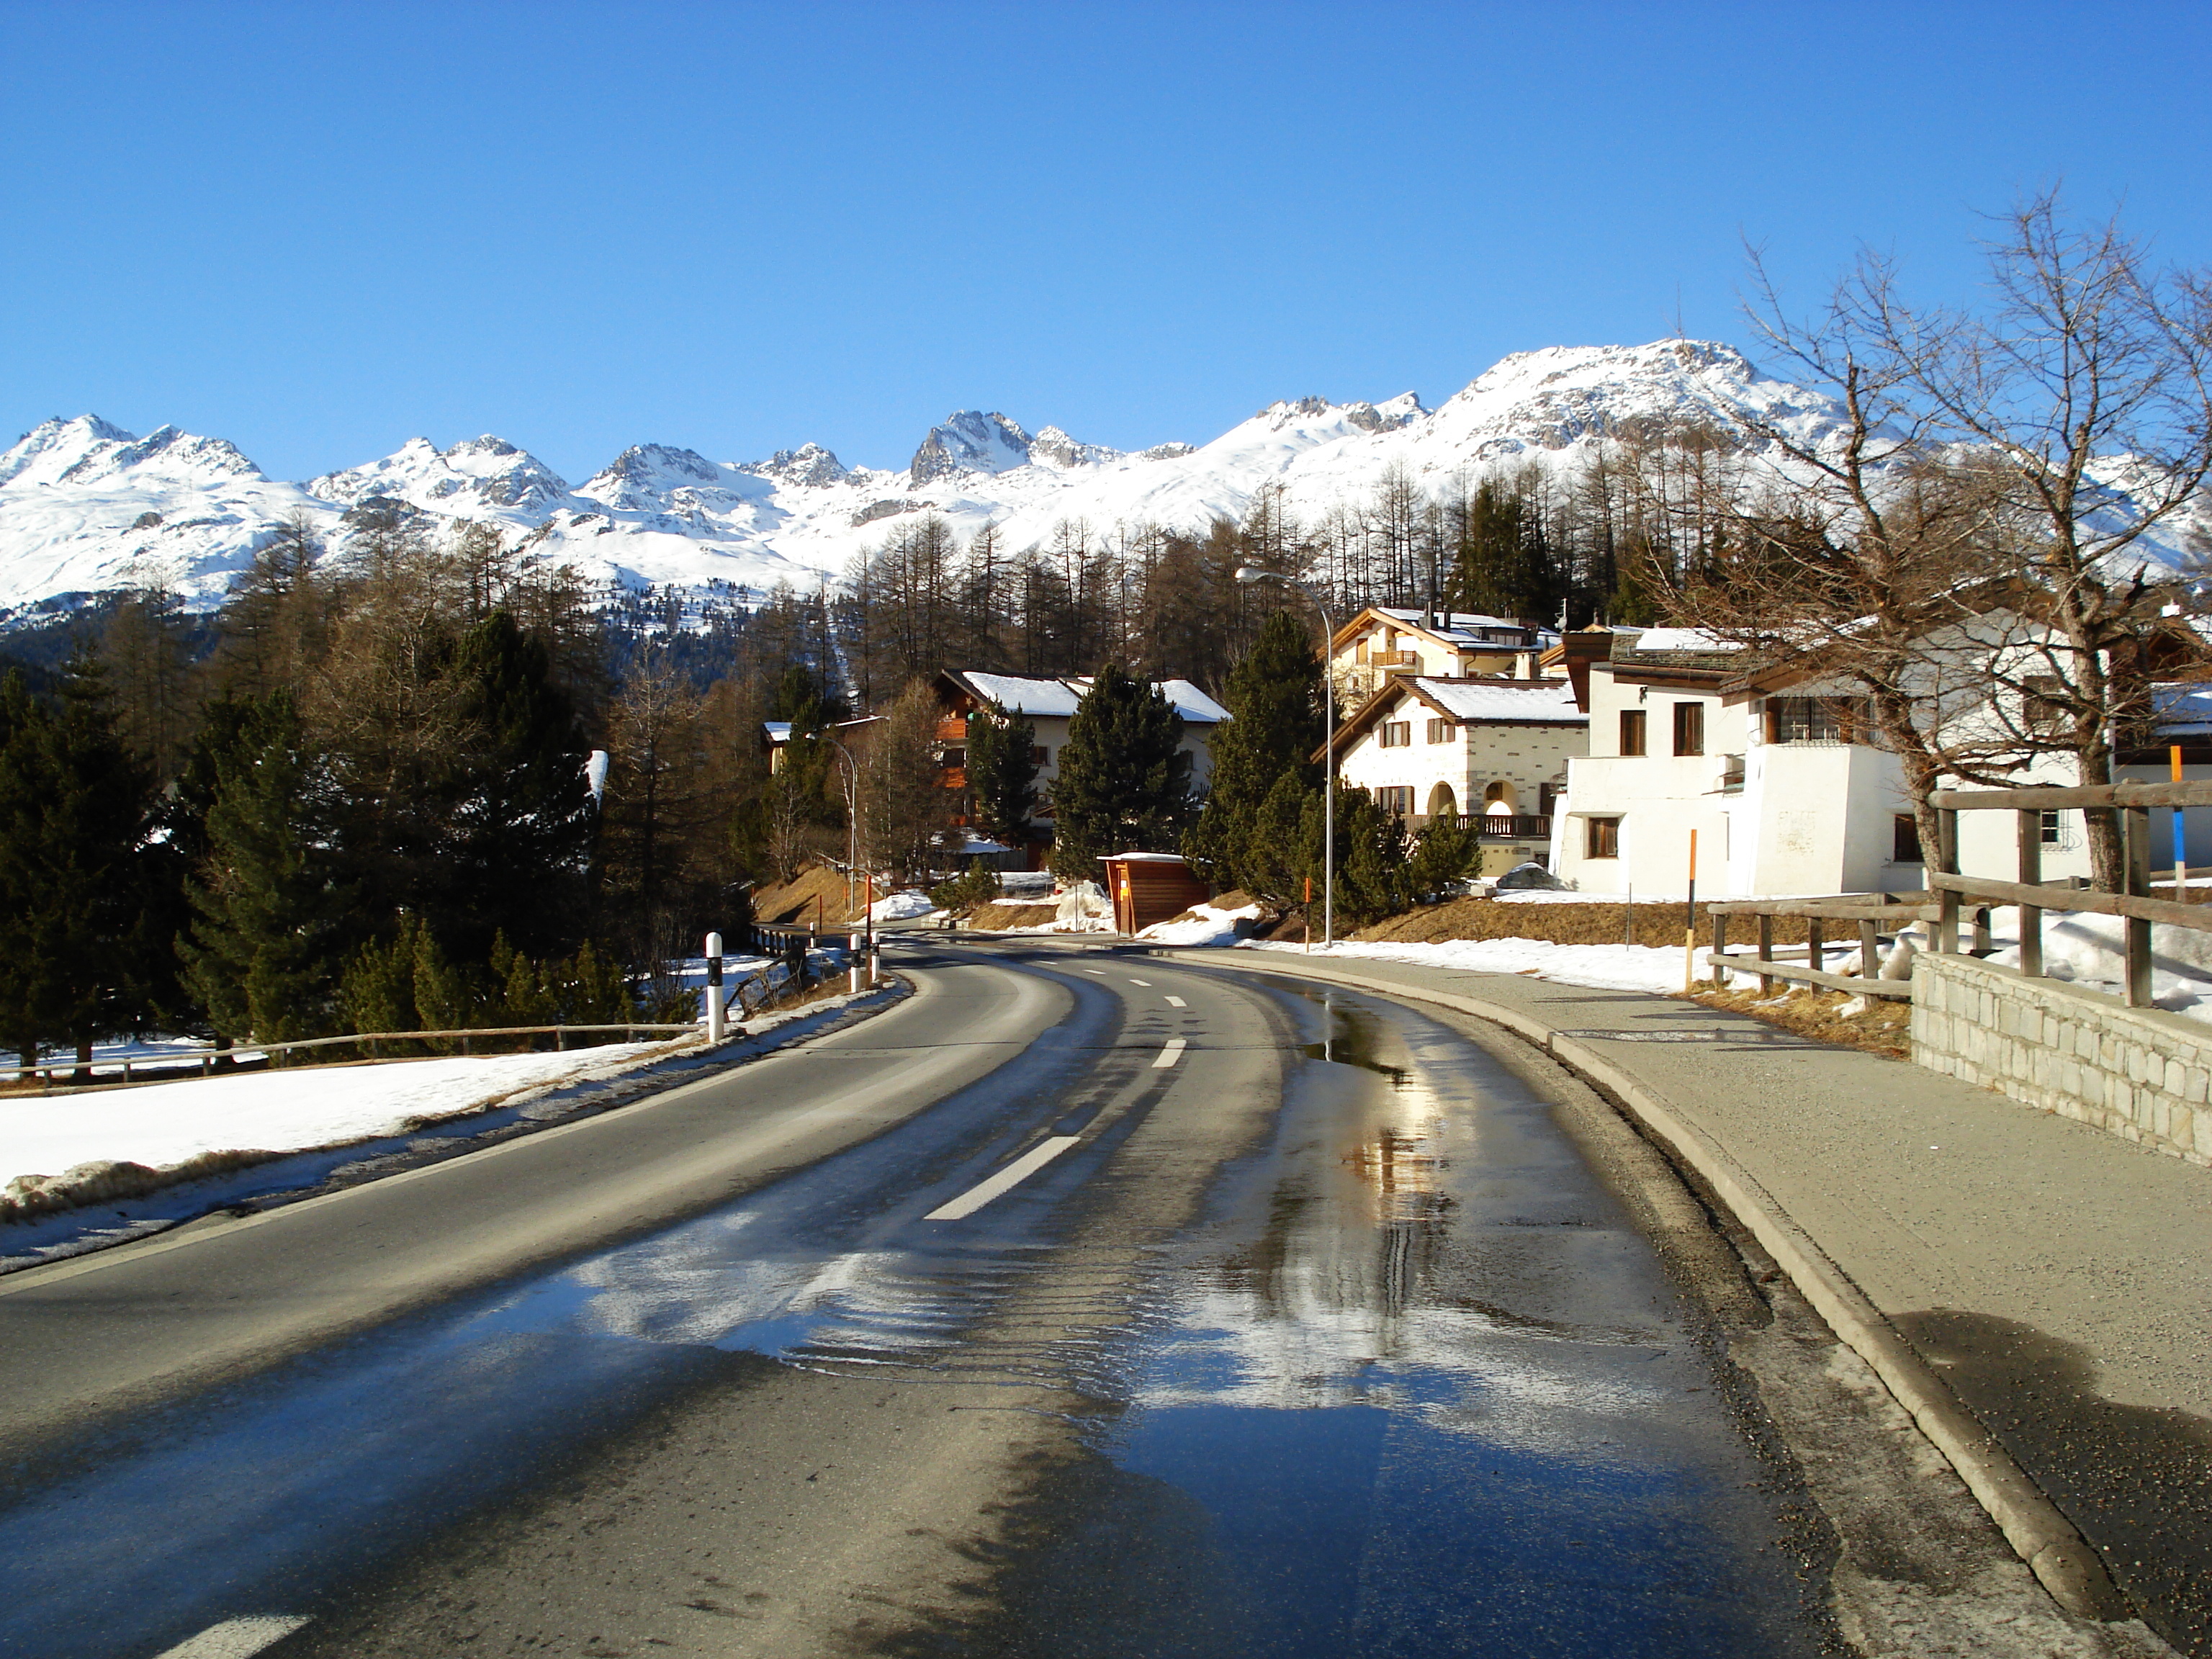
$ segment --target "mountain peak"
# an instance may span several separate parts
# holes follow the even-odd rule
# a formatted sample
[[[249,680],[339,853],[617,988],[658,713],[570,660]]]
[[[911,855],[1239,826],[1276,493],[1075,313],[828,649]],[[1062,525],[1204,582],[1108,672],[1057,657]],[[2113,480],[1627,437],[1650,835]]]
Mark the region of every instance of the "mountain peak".
[[[777,451],[768,461],[750,464],[740,469],[798,486],[824,486],[841,482],[850,474],[833,452],[810,441],[795,450]]]
[[[909,480],[916,486],[940,478],[964,473],[994,475],[1027,465],[1030,459],[1031,435],[1002,413],[958,410],[929,432],[910,462]]]
[[[403,501],[416,508],[459,517],[487,514],[528,520],[549,512],[569,491],[564,481],[526,452],[489,433],[441,451],[428,438],[414,437],[383,459],[319,477],[307,486],[311,495],[348,507],[373,496]]]

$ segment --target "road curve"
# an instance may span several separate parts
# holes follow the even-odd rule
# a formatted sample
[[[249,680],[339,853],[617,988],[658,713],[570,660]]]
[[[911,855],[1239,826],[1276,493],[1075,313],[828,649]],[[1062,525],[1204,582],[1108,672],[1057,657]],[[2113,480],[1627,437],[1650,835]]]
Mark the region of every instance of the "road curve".
[[[0,1278],[0,1457],[20,1456],[107,1416],[226,1378],[483,1283],[678,1218],[877,1134],[1017,1057],[1067,1012],[1068,994],[1048,980],[955,963],[916,976],[914,996],[870,1019],[613,1111],[379,1181],[235,1220],[216,1218],[146,1242]]]

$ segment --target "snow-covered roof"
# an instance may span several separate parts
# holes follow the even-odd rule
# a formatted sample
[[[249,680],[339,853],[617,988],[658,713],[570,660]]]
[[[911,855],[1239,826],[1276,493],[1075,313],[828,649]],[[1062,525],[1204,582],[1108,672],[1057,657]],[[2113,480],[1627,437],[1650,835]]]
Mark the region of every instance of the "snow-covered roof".
[[[1194,724],[1218,724],[1232,718],[1228,710],[1188,680],[1178,678],[1160,682],[1160,689],[1186,722]]]
[[[1058,679],[1042,679],[969,672],[963,676],[975,690],[1009,713],[1060,717],[1073,716],[1078,706],[1081,694],[1074,686]]]
[[[969,672],[963,677],[975,690],[1006,711],[1034,716],[1071,717],[1091,684],[1091,676],[1061,679],[1042,679]],[[1188,679],[1159,681],[1159,689],[1187,724],[1216,725],[1231,719],[1230,712]]]
[[[1587,724],[1589,714],[1577,708],[1571,682],[1563,679],[1523,682],[1419,678],[1413,680],[1423,695],[1461,720],[1469,723],[1531,722]]]
[[[2152,690],[2157,731],[2162,738],[2212,734],[2212,684],[2186,683],[2153,685]]]
[[[1741,641],[1724,640],[1705,629],[1684,628],[1652,628],[1644,629],[1626,643],[1626,649],[1637,654],[1666,652],[1736,652],[1745,648]]]
[[[793,723],[788,721],[763,721],[763,729],[771,744],[787,744],[791,738]]]
[[[1438,613],[1437,624],[1431,625],[1430,612],[1413,608],[1376,606],[1374,613],[1404,626],[1416,628],[1447,642],[1463,647],[1515,644],[1542,632],[1510,619],[1480,613]],[[1515,636],[1511,641],[1502,641],[1492,636],[1501,630]]]

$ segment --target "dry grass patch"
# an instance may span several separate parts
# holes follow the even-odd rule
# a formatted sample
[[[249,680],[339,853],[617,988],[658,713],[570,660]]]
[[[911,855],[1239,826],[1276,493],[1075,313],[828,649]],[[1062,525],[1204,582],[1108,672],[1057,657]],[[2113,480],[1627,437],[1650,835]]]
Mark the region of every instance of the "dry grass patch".
[[[841,872],[818,864],[799,872],[793,879],[756,892],[753,908],[757,920],[763,924],[802,925],[817,920],[817,911],[825,927],[859,920],[861,908],[857,890],[849,903],[847,878]]]
[[[1684,908],[1679,904],[1645,904],[1501,902],[1470,896],[1414,908],[1349,935],[1361,940],[1437,943],[1457,939],[1525,939],[1559,944],[1598,945],[1632,943],[1644,946],[1678,947],[1683,944]],[[1809,939],[1805,918],[1778,916],[1773,919],[1776,944],[1802,944]],[[1730,948],[1756,939],[1756,917],[1729,917]],[[1701,947],[1711,942],[1711,917],[1702,903],[1697,908],[1697,941]],[[1844,935],[1849,924],[1829,922],[1830,944],[1850,945]]]
[[[1712,1008],[1748,1015],[1808,1039],[1900,1059],[1909,1055],[1910,1002],[1903,1000],[1875,1000],[1864,1012],[1847,1015],[1840,1011],[1852,999],[1843,994],[1807,988],[1765,998],[1755,988],[1693,993],[1689,999]]]
[[[965,914],[969,927],[983,930],[1000,930],[1042,925],[1054,921],[1059,900],[1054,898],[1028,902],[994,902],[980,905]]]

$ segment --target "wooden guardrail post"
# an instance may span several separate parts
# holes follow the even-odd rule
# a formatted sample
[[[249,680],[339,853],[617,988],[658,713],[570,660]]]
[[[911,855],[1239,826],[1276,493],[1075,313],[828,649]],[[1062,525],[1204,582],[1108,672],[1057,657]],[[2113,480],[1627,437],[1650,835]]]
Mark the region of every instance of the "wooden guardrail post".
[[[2149,896],[2150,822],[2148,807],[2130,805],[2118,809],[2123,821],[2126,892],[2139,898]],[[2150,920],[2130,915],[2124,920],[2126,1000],[2130,1006],[2148,1006],[2153,1002]]]
[[[1808,919],[1808,964],[1814,972],[1825,971],[1824,955],[1824,921],[1817,916]]]
[[[1723,954],[1726,948],[1727,915],[1718,910],[1711,911],[1711,943],[1710,966],[1711,984],[1716,990],[1724,989],[1727,982],[1727,971],[1723,961]]]
[[[2024,885],[2040,885],[2042,879],[2042,810],[2025,807],[2016,813],[2018,881]],[[2024,975],[2040,977],[2043,973],[2042,908],[2023,905],[2019,908],[2020,968]]]
[[[1771,911],[1761,910],[1758,918],[1758,952],[1760,962],[1773,961],[1774,941],[1773,937],[1773,916]],[[1772,997],[1775,981],[1772,975],[1762,975],[1759,977],[1759,994],[1763,997]]]
[[[1858,923],[1860,967],[1860,977],[1870,980],[1880,976],[1881,949],[1879,926],[1872,918],[1862,917]]]

